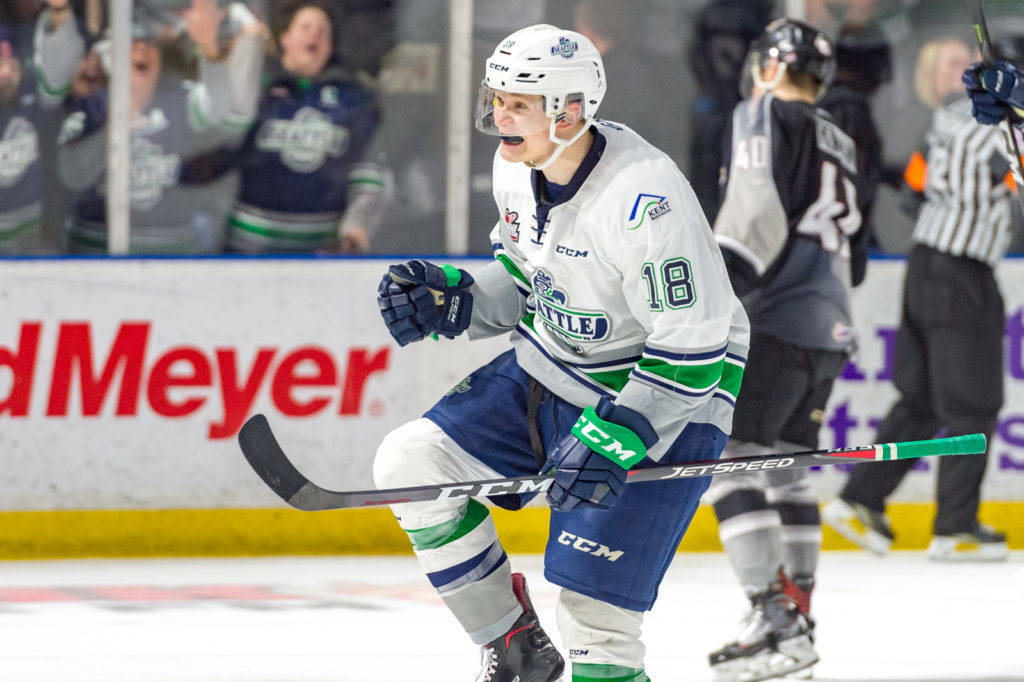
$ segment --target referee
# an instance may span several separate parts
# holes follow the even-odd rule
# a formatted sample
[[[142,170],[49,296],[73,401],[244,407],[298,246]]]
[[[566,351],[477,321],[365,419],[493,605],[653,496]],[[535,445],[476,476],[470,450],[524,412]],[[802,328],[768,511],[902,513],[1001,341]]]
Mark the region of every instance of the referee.
[[[925,157],[916,153],[907,169],[906,179],[911,188],[924,194],[913,235],[914,244],[908,259],[892,380],[901,395],[878,429],[876,443],[933,438],[941,429],[951,436],[980,432],[991,439],[1003,399],[1004,304],[992,270],[1005,253],[1010,241],[1012,179],[1000,129],[980,124],[972,117],[972,100],[964,97],[936,109],[927,135]],[[1004,559],[1007,555],[1006,535],[977,522],[980,490],[988,459],[986,455],[942,458],[938,465],[937,498],[938,504],[928,556],[936,560],[963,559]],[[894,538],[884,510],[886,500],[915,463],[911,460],[854,466],[840,496],[823,508],[823,521],[863,548],[884,555]]]

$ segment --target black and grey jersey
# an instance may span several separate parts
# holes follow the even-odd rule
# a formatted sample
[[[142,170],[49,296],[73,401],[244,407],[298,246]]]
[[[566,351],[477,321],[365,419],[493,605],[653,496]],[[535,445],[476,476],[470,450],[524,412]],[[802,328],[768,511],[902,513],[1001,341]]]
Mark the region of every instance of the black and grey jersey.
[[[851,241],[863,230],[858,198],[859,181],[856,144],[826,112],[809,103],[779,100],[770,94],[741,102],[734,111],[728,151],[729,167],[723,174],[727,187],[714,230],[730,271],[731,278],[747,309],[752,329],[803,347],[842,350],[849,348],[852,338],[849,292],[851,285]]]
[[[926,152],[927,170],[924,188],[925,200],[919,211],[912,240],[951,255],[971,258],[993,266],[1004,256],[1011,238],[1011,190],[1004,180],[1009,169],[1008,156],[1000,127],[979,124],[972,116],[970,99],[963,98],[936,109],[926,136]]]

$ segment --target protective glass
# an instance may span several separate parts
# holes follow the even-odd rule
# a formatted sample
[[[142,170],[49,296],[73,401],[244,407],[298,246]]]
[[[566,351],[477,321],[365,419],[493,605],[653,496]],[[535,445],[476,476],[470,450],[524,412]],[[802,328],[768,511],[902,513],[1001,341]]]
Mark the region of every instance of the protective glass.
[[[475,126],[477,130],[488,134],[505,138],[524,137],[549,130],[551,121],[545,112],[545,102],[543,96],[515,94],[493,89],[482,83],[477,97],[475,117]]]

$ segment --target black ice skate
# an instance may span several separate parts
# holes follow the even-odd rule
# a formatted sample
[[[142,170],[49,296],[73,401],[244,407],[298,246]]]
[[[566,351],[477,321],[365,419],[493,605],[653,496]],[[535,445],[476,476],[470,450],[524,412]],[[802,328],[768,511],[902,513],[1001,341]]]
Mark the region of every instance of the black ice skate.
[[[818,662],[819,657],[813,646],[812,628],[796,603],[783,594],[780,585],[768,591],[751,597],[752,609],[744,621],[742,629],[737,639],[709,656],[709,661],[718,682],[754,682],[788,675],[808,668]]]
[[[512,576],[513,591],[524,609],[523,614],[517,619],[508,632],[482,647],[482,669],[476,682],[560,682],[564,668],[564,661],[540,625],[529,598],[524,576],[515,572]]]

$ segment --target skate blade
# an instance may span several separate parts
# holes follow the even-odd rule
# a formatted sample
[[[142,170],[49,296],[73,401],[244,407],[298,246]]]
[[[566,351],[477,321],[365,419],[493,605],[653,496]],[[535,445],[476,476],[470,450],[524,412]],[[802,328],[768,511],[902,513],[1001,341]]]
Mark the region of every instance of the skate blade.
[[[814,665],[808,667],[786,675],[783,679],[792,680],[810,680],[814,678]]]
[[[759,682],[791,675],[815,665],[820,659],[807,635],[801,635],[779,643],[779,650],[765,650],[751,657],[721,663],[712,667],[715,674],[715,682]]]

